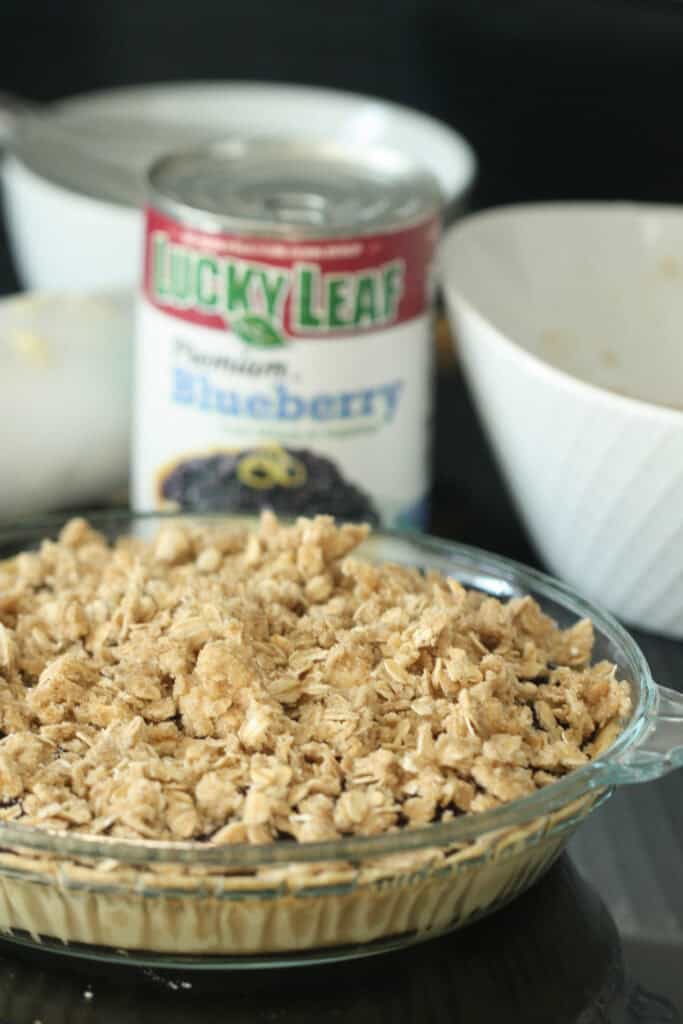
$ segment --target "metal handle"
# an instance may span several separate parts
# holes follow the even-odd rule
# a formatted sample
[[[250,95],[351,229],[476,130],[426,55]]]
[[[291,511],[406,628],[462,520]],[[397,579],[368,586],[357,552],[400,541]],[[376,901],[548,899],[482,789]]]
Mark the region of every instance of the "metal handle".
[[[38,110],[37,106],[30,101],[9,93],[0,92],[0,149],[6,148],[12,141],[15,135],[17,122],[24,114]]]
[[[683,766],[683,694],[671,689],[659,686],[655,700],[647,716],[643,733],[637,743],[609,765],[608,775],[611,781],[618,784],[643,782],[655,779]]]
[[[74,132],[48,110],[0,93],[0,151],[5,145],[37,175],[62,185],[71,190],[128,206],[142,204],[145,195],[144,179],[130,167],[101,158],[87,146],[87,136],[82,132]]]

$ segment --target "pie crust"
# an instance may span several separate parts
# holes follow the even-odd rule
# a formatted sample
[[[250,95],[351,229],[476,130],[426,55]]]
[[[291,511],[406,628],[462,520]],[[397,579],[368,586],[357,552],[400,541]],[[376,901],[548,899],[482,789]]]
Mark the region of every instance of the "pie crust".
[[[202,874],[171,866],[155,871],[148,866],[130,869],[114,862],[99,867],[25,854],[0,853],[0,929],[7,933],[28,933],[36,941],[47,938],[122,951],[153,951],[157,954],[235,956],[292,953],[369,943],[391,937],[426,938],[471,922],[511,900],[535,882],[556,859],[576,827],[603,796],[593,792],[525,826],[487,835],[457,851],[426,849],[416,853],[389,856],[358,867],[341,863],[291,866],[260,870],[252,875]]]

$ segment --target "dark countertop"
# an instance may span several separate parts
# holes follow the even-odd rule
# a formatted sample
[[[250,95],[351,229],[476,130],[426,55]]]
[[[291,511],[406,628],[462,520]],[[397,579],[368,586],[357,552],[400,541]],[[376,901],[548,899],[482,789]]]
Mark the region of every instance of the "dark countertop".
[[[350,964],[254,974],[181,975],[122,968],[86,968],[45,953],[19,955],[11,945],[0,943],[0,1023],[5,1024],[109,1024],[254,1021],[275,1024],[324,1020],[344,1022],[451,1022],[501,1021],[524,1024],[677,1022],[683,1017],[683,777],[679,774],[651,784],[622,789],[579,831],[568,852],[535,888],[502,911],[462,932],[404,951]],[[511,506],[459,373],[453,368],[440,376],[437,409],[436,478],[432,532],[534,563],[537,558]],[[679,689],[683,680],[683,645],[638,633],[657,681]],[[12,278],[0,239],[0,293],[12,290]]]

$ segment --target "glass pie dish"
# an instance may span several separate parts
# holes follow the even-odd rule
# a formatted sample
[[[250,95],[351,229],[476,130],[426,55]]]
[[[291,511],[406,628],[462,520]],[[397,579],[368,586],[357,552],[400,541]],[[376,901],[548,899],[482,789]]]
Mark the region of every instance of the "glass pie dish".
[[[0,822],[0,930],[6,939],[91,959],[195,969],[277,967],[354,958],[412,944],[467,924],[513,899],[547,871],[579,824],[608,797],[616,785],[651,780],[683,764],[683,695],[655,685],[644,657],[632,638],[614,619],[551,578],[493,554],[426,536],[378,532],[363,544],[358,553],[368,559],[439,571],[501,600],[530,594],[561,627],[588,616],[595,629],[594,658],[611,660],[632,688],[632,711],[620,735],[598,758],[532,795],[485,812],[380,835],[301,843],[277,841],[261,845],[218,845],[68,834],[5,821]],[[52,517],[19,526],[0,527],[0,559],[37,547],[44,538],[55,538],[67,519]],[[150,537],[161,523],[177,517],[113,511],[89,515],[90,522],[111,540],[128,533]]]

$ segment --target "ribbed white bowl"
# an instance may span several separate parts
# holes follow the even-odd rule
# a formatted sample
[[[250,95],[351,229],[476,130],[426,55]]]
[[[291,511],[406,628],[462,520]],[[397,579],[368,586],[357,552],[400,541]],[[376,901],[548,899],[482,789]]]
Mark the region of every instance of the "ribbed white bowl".
[[[442,252],[442,272],[455,336],[463,364],[489,436],[520,513],[543,559],[553,572],[630,623],[679,638],[683,632],[683,209],[618,203],[556,203],[504,208],[469,217],[447,233]]]

